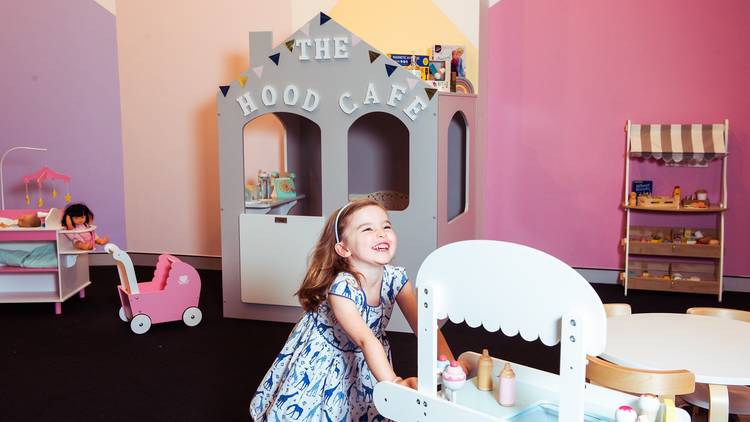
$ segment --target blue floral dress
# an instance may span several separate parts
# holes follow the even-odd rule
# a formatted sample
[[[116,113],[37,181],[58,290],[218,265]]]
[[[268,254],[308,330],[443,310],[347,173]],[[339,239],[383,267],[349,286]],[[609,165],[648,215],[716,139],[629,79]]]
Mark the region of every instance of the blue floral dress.
[[[367,365],[363,353],[351,340],[336,320],[328,301],[323,301],[315,312],[307,312],[295,326],[282,350],[265,376],[250,404],[250,415],[257,421],[293,421],[312,422],[325,421],[345,422],[383,421],[373,403],[373,388],[377,382]],[[390,349],[385,330],[398,294],[408,280],[404,268],[385,265],[383,275],[379,306],[368,306],[366,295],[350,273],[340,273],[330,287],[329,293],[347,298],[354,302],[363,319],[383,345],[390,361]]]

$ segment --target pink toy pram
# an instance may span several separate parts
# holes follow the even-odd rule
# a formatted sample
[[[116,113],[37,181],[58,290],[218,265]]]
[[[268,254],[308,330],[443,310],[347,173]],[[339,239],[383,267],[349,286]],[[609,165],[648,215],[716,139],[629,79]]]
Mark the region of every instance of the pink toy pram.
[[[121,283],[118,287],[118,291],[122,305],[119,310],[119,316],[122,321],[129,322],[132,331],[137,334],[142,334],[148,331],[152,323],[158,323],[181,320],[188,326],[192,327],[198,325],[202,318],[202,313],[198,306],[200,297],[201,281],[197,271],[191,266],[168,254],[163,254],[159,256],[152,281],[138,283],[135,274],[132,261],[127,253],[118,248],[115,244],[109,243],[104,248],[106,252],[110,253],[117,263],[118,270]]]

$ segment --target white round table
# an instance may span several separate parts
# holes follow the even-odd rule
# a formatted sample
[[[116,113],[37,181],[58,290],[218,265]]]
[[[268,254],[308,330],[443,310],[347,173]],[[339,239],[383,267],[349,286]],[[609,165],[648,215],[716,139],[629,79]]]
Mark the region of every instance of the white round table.
[[[602,358],[622,366],[641,369],[662,370],[686,369],[694,373],[696,382],[712,385],[712,395],[718,395],[717,400],[725,400],[727,385],[750,385],[750,323],[717,317],[685,314],[644,313],[607,318],[607,343]],[[721,414],[726,414],[722,410],[711,408]],[[724,416],[717,420],[727,420]]]

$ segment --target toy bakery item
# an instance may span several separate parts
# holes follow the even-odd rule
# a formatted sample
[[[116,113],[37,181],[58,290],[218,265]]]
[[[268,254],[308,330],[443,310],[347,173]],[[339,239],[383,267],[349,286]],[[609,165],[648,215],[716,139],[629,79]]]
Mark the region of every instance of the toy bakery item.
[[[444,390],[444,397],[450,401],[454,401],[454,396],[455,392],[463,387],[466,381],[466,374],[458,363],[457,361],[451,361],[449,366],[443,371],[442,378],[442,383]]]
[[[615,413],[615,422],[635,422],[638,415],[635,410],[631,406],[623,405],[618,408]]]
[[[437,366],[437,372],[440,376],[447,368],[447,367],[451,365],[446,356],[447,355],[441,355],[438,357]]]

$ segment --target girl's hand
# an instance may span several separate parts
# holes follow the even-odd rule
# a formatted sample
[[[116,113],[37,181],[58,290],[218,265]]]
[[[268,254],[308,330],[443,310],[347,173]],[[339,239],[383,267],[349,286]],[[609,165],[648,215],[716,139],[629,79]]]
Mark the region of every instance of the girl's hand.
[[[400,380],[397,384],[402,385],[411,388],[415,390],[417,389],[417,377],[408,377],[410,378]]]

